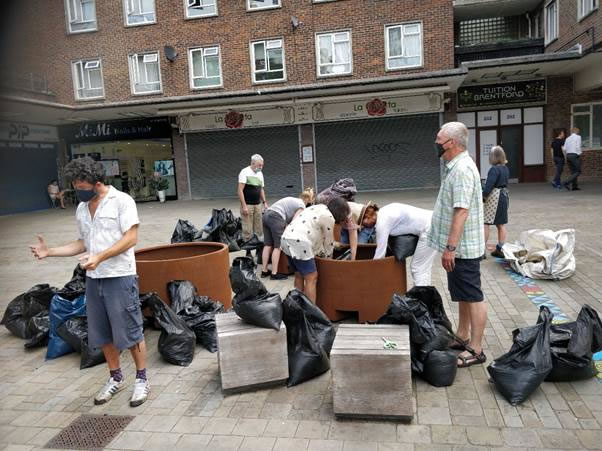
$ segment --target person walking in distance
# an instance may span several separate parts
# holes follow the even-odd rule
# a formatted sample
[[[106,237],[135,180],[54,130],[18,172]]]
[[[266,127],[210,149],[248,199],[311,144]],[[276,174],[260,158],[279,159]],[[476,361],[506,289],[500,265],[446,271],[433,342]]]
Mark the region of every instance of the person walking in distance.
[[[571,135],[565,139],[564,149],[571,174],[567,180],[563,183],[563,187],[567,190],[572,190],[574,191],[581,190],[578,185],[578,178],[581,173],[581,163],[580,156],[582,152],[582,142],[579,128],[571,128]]]
[[[485,250],[483,208],[480,174],[474,162],[467,152],[468,144],[468,131],[465,125],[459,122],[450,122],[443,125],[437,135],[435,143],[439,156],[445,162],[441,185],[435,205],[427,240],[429,246],[442,253],[441,263],[447,273],[448,287],[452,301],[459,303],[459,322],[456,334],[465,350],[458,355],[458,367],[466,367],[486,362],[486,357],[482,349],[482,339],[487,320],[487,308],[481,288],[480,263]]]
[[[551,144],[551,148],[553,160],[556,168],[555,176],[553,180],[552,185],[557,189],[562,189],[561,178],[565,163],[565,157],[563,149],[565,141],[565,129],[557,128],[553,130],[554,138]]]
[[[88,320],[88,340],[91,348],[101,348],[108,364],[110,374],[108,380],[94,398],[94,404],[105,404],[118,392],[126,387],[126,381],[120,367],[120,352],[129,348],[136,367],[136,374],[130,406],[137,407],[148,399],[150,388],[146,373],[146,349],[143,332],[134,250],[137,241],[139,220],[135,202],[130,196],[105,183],[105,173],[102,164],[87,157],[80,159],[75,159],[65,166],[65,176],[72,182],[80,202],[76,211],[79,238],[59,247],[49,247],[42,236],[38,236],[39,242],[29,247],[37,259],[52,257],[68,257],[88,253],[80,258],[80,264],[86,271],[85,295]]]
[[[240,208],[242,227],[242,235],[243,241],[248,241],[255,233],[258,237],[262,236],[263,230],[262,214],[263,208],[268,209],[264,188],[264,179],[262,171],[264,164],[263,158],[258,153],[251,156],[251,164],[240,171],[238,178],[238,196],[240,203]],[[251,254],[247,251],[247,257]]]

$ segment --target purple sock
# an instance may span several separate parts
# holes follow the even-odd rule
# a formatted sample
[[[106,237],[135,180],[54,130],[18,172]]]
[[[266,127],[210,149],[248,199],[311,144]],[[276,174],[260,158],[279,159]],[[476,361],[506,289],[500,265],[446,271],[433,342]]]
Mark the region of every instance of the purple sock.
[[[114,370],[110,370],[110,376],[117,382],[119,382],[123,380],[123,376],[120,368]]]
[[[147,379],[146,372],[146,368],[139,370],[136,371],[136,379],[148,380]]]

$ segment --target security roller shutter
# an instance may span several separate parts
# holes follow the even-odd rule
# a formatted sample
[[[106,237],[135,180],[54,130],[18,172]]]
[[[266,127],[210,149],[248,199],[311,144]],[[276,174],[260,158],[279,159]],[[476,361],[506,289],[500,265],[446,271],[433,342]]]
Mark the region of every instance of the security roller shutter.
[[[268,197],[282,197],[290,195],[297,196],[302,189],[299,157],[298,130],[296,126],[206,132],[187,135],[187,144],[192,194],[193,198],[224,198],[237,196],[237,183],[239,171],[249,165],[251,156],[257,152],[264,158],[264,168],[265,190]]]
[[[434,186],[438,186],[440,179],[440,164],[433,146],[440,123],[438,114],[422,114],[418,115],[320,124],[315,124],[316,156],[317,176],[319,189],[323,189],[339,178],[350,177],[354,179],[359,191],[380,190]]]

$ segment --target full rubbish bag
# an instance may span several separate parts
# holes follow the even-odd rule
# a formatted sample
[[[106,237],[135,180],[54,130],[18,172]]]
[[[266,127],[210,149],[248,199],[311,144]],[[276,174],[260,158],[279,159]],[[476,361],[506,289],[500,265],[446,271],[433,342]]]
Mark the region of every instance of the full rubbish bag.
[[[65,284],[64,287],[55,292],[64,299],[73,300],[84,294],[85,294],[85,290],[86,270],[84,269],[78,264],[73,271],[72,277],[70,281]]]
[[[33,335],[24,345],[25,349],[30,349],[38,347],[43,347],[47,346],[49,339],[50,324],[49,313],[48,311],[43,311],[30,318],[28,326],[30,331],[33,331]]]
[[[457,353],[453,351],[432,350],[428,355],[423,365],[423,371],[421,376],[428,384],[438,387],[443,387],[453,385],[457,371],[457,366],[458,362]]]
[[[329,356],[335,337],[335,331],[333,325],[323,312],[315,305],[301,292],[295,289],[290,291],[283,302],[283,320],[287,329],[287,342],[289,369],[288,387],[293,386],[317,376],[329,370],[330,366]]]
[[[316,197],[316,204],[323,204],[327,205],[329,201],[340,196],[348,201],[353,201],[357,191],[356,184],[352,178],[343,178],[337,180],[329,187],[320,192]]]
[[[48,315],[50,304],[56,290],[47,284],[38,284],[29,289],[27,292],[21,294],[12,300],[8,305],[0,322],[3,325],[13,334],[23,339],[31,339],[38,334],[40,330],[36,323],[32,318],[41,313]]]
[[[265,285],[260,281],[255,272],[256,268],[256,265],[251,257],[238,257],[233,260],[229,273],[230,282],[235,295],[235,299],[245,299],[254,298],[265,295],[267,292]]]
[[[203,229],[202,240],[205,241],[220,242],[228,245],[230,252],[239,251],[242,238],[242,224],[240,218],[233,215],[232,210],[224,209],[213,209],[211,218],[207,224]]]
[[[72,352],[75,350],[71,345],[60,337],[57,333],[59,326],[69,319],[75,316],[86,316],[86,296],[82,295],[73,300],[66,299],[56,294],[51,300],[50,309],[50,326],[48,346],[46,356],[47,359],[53,359]]]
[[[396,260],[401,261],[413,255],[415,251],[419,238],[417,235],[409,234],[403,234],[405,235],[390,236],[388,243]]]
[[[186,324],[194,333],[196,337],[196,341],[212,353],[218,350],[215,314],[219,313],[224,311],[224,307],[220,302],[214,301],[206,296],[199,296],[195,287],[190,281],[182,280],[176,280],[168,283],[167,289],[171,304],[171,308]]]
[[[171,238],[171,243],[182,243],[189,242],[200,241],[201,237],[201,232],[190,222],[186,220],[179,219],[177,223]]]
[[[248,323],[259,327],[270,328],[276,330],[280,330],[283,315],[282,300],[280,294],[267,293],[261,296],[253,298],[242,299],[235,297],[232,303],[233,309],[242,320]]]
[[[513,330],[513,343],[509,352],[494,360],[487,368],[493,382],[498,390],[510,404],[515,405],[522,403],[530,396],[546,378],[553,367],[550,346],[550,327],[553,315],[546,306],[541,306],[539,315],[536,325]]]
[[[170,307],[166,305],[156,293],[151,292],[143,295],[140,300],[143,308],[150,307],[153,314],[156,325],[162,330],[158,342],[158,350],[162,357],[169,363],[182,366],[187,366],[192,362],[194,355],[196,338],[195,334],[186,324]]]
[[[88,344],[88,325],[86,316],[74,316],[61,324],[57,329],[57,334],[77,352],[81,354],[80,363],[80,369],[84,369],[106,362],[104,355],[100,348],[91,348]]]
[[[555,382],[580,380],[595,376],[597,372],[592,356],[596,352],[602,350],[602,323],[596,311],[588,305],[584,305],[578,315],[576,321],[550,325],[550,340],[552,359],[552,370],[544,380]]]

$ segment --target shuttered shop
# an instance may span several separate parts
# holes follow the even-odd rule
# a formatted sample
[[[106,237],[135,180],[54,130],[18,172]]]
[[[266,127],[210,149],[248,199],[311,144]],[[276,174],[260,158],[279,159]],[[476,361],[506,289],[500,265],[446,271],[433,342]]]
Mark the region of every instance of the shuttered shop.
[[[290,195],[297,196],[302,189],[299,155],[299,141],[298,128],[294,126],[218,131],[186,134],[192,198],[220,198],[237,197],[237,180],[240,170],[250,164],[250,157],[257,152],[264,158],[265,189],[267,197],[282,197]]]
[[[319,189],[325,188],[338,178],[349,177],[354,179],[359,191],[382,190],[437,186],[440,180],[440,163],[433,146],[440,124],[439,114],[423,114],[418,115],[328,123],[315,125],[316,161],[318,185]]]

